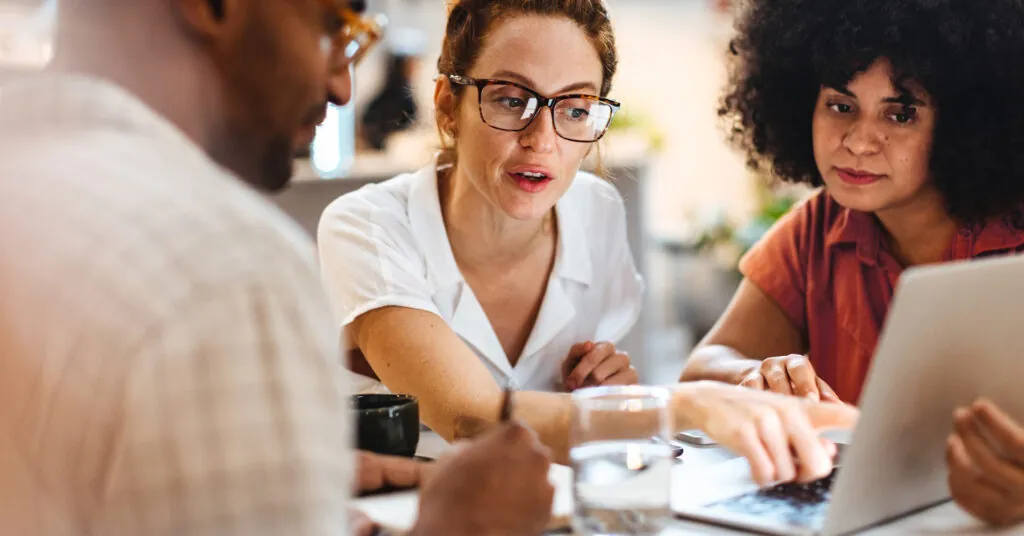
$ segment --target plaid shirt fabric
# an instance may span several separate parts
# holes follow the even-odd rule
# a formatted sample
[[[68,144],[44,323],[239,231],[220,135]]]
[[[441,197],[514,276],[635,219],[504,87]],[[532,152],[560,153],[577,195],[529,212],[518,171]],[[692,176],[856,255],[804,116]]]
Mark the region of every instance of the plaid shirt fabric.
[[[316,274],[310,241],[267,200],[222,169],[172,125],[124,90],[100,80],[62,75],[47,75],[0,86],[0,535],[255,535],[346,534],[352,465],[337,335]]]

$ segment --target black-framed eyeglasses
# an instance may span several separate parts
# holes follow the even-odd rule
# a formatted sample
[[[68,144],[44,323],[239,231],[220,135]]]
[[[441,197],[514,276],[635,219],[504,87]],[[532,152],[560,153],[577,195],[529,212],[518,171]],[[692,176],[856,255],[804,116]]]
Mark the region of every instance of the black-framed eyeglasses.
[[[613,100],[592,95],[580,94],[565,95],[549,98],[541,95],[531,88],[510,81],[491,79],[477,79],[456,75],[445,75],[452,85],[477,87],[479,96],[479,110],[482,121],[489,126],[499,130],[515,132],[526,130],[545,106],[551,110],[554,129],[557,135],[569,141],[588,143],[600,140],[607,131],[614,116],[621,104]]]

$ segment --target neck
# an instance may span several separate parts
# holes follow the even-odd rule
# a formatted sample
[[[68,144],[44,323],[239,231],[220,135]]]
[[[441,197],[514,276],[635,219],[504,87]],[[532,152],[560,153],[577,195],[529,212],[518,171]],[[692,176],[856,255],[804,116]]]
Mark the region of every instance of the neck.
[[[949,249],[953,237],[961,225],[946,210],[940,194],[936,191],[909,205],[876,213],[877,218],[885,230],[888,248],[895,258],[906,267],[940,262],[944,260]]]
[[[216,121],[220,104],[215,72],[210,62],[167,21],[173,21],[174,13],[160,13],[159,2],[118,2],[112,7],[101,2],[83,2],[81,6],[70,1],[67,9],[62,5],[58,28],[56,54],[50,68],[55,71],[83,74],[107,80],[130,92],[175,126],[200,147],[209,153],[220,127]],[[163,16],[163,21],[145,25],[140,21],[153,20]]]
[[[540,219],[524,221],[511,218],[487,201],[468,179],[459,175],[461,171],[456,167],[446,178],[443,174],[439,180],[442,213],[453,252],[459,264],[470,267],[491,266],[507,266],[518,262],[528,257],[540,247],[548,245],[556,233],[553,209]]]

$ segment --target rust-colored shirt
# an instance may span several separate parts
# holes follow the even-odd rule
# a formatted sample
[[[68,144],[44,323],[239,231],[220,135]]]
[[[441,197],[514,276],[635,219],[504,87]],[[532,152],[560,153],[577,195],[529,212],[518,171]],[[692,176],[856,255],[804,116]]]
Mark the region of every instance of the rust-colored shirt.
[[[873,215],[844,208],[822,191],[794,209],[775,225],[769,232],[739,263],[744,276],[774,300],[803,335],[809,357],[819,376],[829,384],[844,401],[854,403],[858,401],[895,288],[903,268],[884,247],[882,229]],[[1024,229],[998,217],[984,225],[963,227],[954,237],[944,260],[951,261],[1024,252]]]

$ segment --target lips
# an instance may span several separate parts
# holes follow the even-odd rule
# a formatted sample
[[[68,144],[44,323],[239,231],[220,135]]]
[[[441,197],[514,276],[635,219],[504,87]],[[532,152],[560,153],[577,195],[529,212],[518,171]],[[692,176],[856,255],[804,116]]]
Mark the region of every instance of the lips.
[[[297,147],[305,147],[312,143],[315,137],[318,126],[322,124],[326,119],[327,115],[327,109],[326,105],[311,109],[302,121],[302,125],[296,133],[295,138],[295,143]]]
[[[515,177],[535,182],[542,182],[546,180],[549,180],[549,176],[543,173],[527,172],[521,173],[513,173]]]
[[[864,171],[847,168],[836,168],[837,175],[845,183],[858,186],[868,185],[876,182],[884,178],[885,176]]]
[[[539,166],[515,166],[505,172],[520,189],[529,193],[538,193],[544,190],[555,178],[553,174],[549,169]]]

